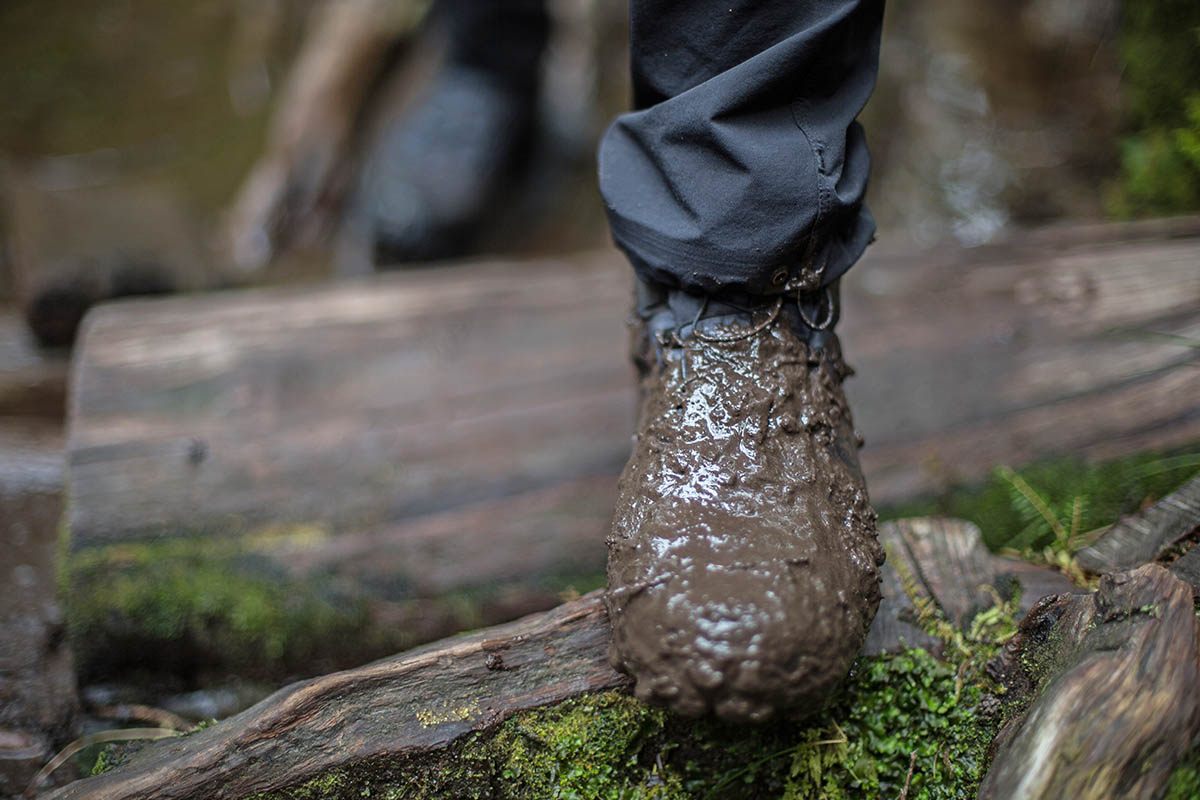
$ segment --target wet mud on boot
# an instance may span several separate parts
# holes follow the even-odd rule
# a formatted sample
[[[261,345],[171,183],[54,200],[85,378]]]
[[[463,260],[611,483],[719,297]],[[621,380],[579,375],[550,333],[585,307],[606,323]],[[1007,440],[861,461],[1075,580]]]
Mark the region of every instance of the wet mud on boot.
[[[841,385],[848,372],[832,329],[837,309],[836,285],[808,308],[781,297],[755,309],[640,285],[633,357],[643,375],[641,418],[632,456],[622,475],[609,547],[607,605],[613,632],[610,662],[634,678],[637,697],[687,715],[711,714],[732,722],[760,722],[778,715],[802,716],[820,709],[842,680],[861,647],[880,601],[879,569],[884,559],[857,454],[859,443]]]

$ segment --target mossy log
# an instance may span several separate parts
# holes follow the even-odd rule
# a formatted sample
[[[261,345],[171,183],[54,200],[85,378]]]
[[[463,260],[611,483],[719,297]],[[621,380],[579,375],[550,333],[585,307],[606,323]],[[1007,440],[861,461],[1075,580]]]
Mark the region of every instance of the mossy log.
[[[971,523],[945,518],[914,518],[889,522],[881,526],[880,538],[887,552],[887,561],[882,572],[882,603],[868,635],[864,651],[868,654],[892,652],[903,646],[918,647],[937,653],[943,643],[919,624],[912,605],[917,598],[925,598],[932,602],[938,613],[951,624],[964,629],[978,613],[992,606],[996,596],[992,591],[1007,596],[1019,592],[1019,612],[1027,612],[1041,597],[1073,591],[1071,582],[1056,571],[1015,559],[995,556],[984,546],[979,529]]]
[[[606,658],[610,632],[599,591],[520,621],[429,645],[364,667],[291,685],[239,715],[187,737],[150,745],[123,767],[71,785],[52,796],[61,800],[98,800],[240,798],[313,782],[335,773],[340,781],[359,767],[404,759],[409,766],[437,757],[469,734],[494,730],[504,719],[528,709],[561,704],[586,693],[627,687],[628,679],[609,668]],[[978,587],[1024,582],[1028,604],[1037,590],[1061,591],[1068,583],[1054,572],[988,554],[974,525],[950,520],[918,519],[884,525],[881,536],[891,554],[883,606],[864,655],[873,655],[933,642],[914,625],[914,597],[926,597],[957,621],[989,603]]]
[[[553,606],[567,587],[587,591],[601,573],[617,475],[629,451],[636,393],[625,351],[630,272],[614,252],[418,271],[341,285],[117,303],[90,314],[74,367],[70,416],[69,550],[64,567],[72,638],[84,678],[122,671],[121,654],[136,654],[137,666],[231,672],[269,678],[334,670],[471,627],[498,623]],[[1200,438],[1193,399],[1200,390],[1199,354],[1172,339],[1114,339],[1113,327],[1153,327],[1157,332],[1192,336],[1200,319],[1200,277],[1195,268],[1200,219],[1041,231],[996,247],[914,253],[875,247],[845,280],[844,348],[861,376],[847,383],[857,422],[867,438],[862,457],[873,499],[885,503],[984,475],[997,463],[1021,464],[1050,451],[1097,458]],[[213,586],[211,574],[248,586],[248,604]]]
[[[443,748],[467,733],[484,729],[523,709],[565,700],[586,692],[622,686],[626,680],[609,667],[604,658],[608,631],[599,592],[516,622],[426,646],[368,666],[290,685],[240,715],[187,737],[152,746],[125,767],[70,785],[52,796],[60,798],[132,799],[241,798],[302,782],[336,769],[389,755],[427,752]]]
[[[1197,647],[1200,624],[1194,611],[1192,586],[1157,564],[1149,564],[1130,571],[1105,575],[1096,593],[1048,597],[1030,613],[993,667],[1010,690],[1008,702],[1028,704],[1001,731],[993,764],[980,790],[980,800],[1106,800],[1114,797],[1150,800],[1161,797],[1169,778],[1200,732],[1200,651]]]

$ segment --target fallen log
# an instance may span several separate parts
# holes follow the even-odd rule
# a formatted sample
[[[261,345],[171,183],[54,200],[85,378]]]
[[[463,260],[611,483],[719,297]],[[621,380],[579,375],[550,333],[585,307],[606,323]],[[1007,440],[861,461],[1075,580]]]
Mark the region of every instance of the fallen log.
[[[301,784],[326,774],[398,756],[408,758],[444,750],[470,733],[487,731],[522,710],[561,703],[585,693],[628,686],[628,679],[609,668],[605,657],[610,635],[599,591],[520,621],[426,646],[367,666],[294,684],[238,715],[187,737],[153,744],[123,767],[70,785],[51,796],[59,800],[99,800],[239,798]],[[918,575],[915,591],[928,596],[958,620],[976,603],[979,583],[1000,583],[1012,574],[1032,585],[1063,587],[1064,578],[1035,567],[985,554],[978,529],[966,522],[917,519],[886,524],[881,533],[896,563]],[[912,599],[903,591],[889,595],[863,654],[874,655],[922,644],[911,637]],[[902,585],[894,575],[885,582],[886,589]]]
[[[1096,594],[1049,597],[1031,612],[994,666],[997,675],[1009,688],[1008,702],[1028,704],[1023,713],[1017,713],[997,737],[995,759],[979,793],[980,800],[1105,800],[1115,797],[1150,800],[1160,797],[1169,777],[1200,731],[1200,652],[1197,648],[1200,625],[1194,613],[1192,586],[1152,563],[1132,571],[1105,575]]]
[[[372,665],[293,684],[237,716],[185,738],[160,743],[123,768],[66,787],[51,797],[121,799],[240,798],[299,782],[335,768],[393,753],[416,753],[444,747],[463,735],[493,725],[520,710],[570,698],[585,692],[624,685],[625,681],[603,659],[609,634],[599,592],[540,615],[431,645]]]
[[[380,277],[360,283],[113,304],[90,316],[74,369],[70,415],[69,615],[84,674],[121,669],[119,654],[193,655],[203,668],[278,676],[336,669],[469,627],[492,624],[554,605],[563,590],[591,588],[601,571],[617,475],[628,452],[636,402],[623,325],[629,302],[628,269],[612,251],[558,259],[469,265]],[[860,375],[847,383],[856,419],[868,442],[862,455],[873,500],[888,503],[1056,452],[1099,458],[1200,440],[1198,352],[1168,339],[1113,337],[1115,327],[1200,336],[1199,220],[1059,229],[976,251],[951,248],[919,253],[875,248],[845,279],[844,347]],[[204,574],[238,578],[281,623],[239,628],[233,600],[213,606]],[[129,589],[121,606],[107,590],[116,580]]]

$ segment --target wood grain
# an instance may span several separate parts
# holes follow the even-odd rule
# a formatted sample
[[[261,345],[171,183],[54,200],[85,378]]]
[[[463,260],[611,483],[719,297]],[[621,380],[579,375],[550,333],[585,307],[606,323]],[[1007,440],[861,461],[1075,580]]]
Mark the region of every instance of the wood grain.
[[[882,573],[883,599],[864,648],[867,653],[894,652],[901,644],[937,653],[943,644],[917,625],[909,592],[914,590],[921,596],[932,599],[947,620],[961,628],[967,627],[975,615],[993,605],[994,600],[989,588],[1006,597],[1019,593],[1019,611],[1025,614],[1041,597],[1071,592],[1074,587],[1061,573],[1018,560],[996,556],[988,552],[978,528],[968,521],[940,518],[915,518],[887,522],[880,527],[880,538],[889,557]]]
[[[556,609],[502,626],[428,646],[361,668],[293,684],[235,717],[183,739],[159,742],[125,768],[71,785],[50,796],[57,798],[103,798],[107,800],[207,798],[239,798],[299,782],[338,766],[390,754],[409,754],[446,746],[461,735],[496,724],[517,711],[594,690],[621,686],[626,681],[603,660],[609,634],[598,592]],[[498,655],[505,669],[488,669],[488,657]]]

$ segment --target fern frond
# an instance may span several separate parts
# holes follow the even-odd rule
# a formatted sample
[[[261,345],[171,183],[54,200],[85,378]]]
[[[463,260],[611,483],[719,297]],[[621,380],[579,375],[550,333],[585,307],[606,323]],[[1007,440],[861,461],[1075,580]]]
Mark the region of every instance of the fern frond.
[[[1061,521],[1051,508],[1048,502],[1029,485],[1027,481],[1010,468],[1006,466],[999,466],[997,470],[998,475],[1012,487],[1023,501],[1033,508],[1041,519],[1050,529],[1058,540],[1065,542],[1068,538],[1067,532]]]

